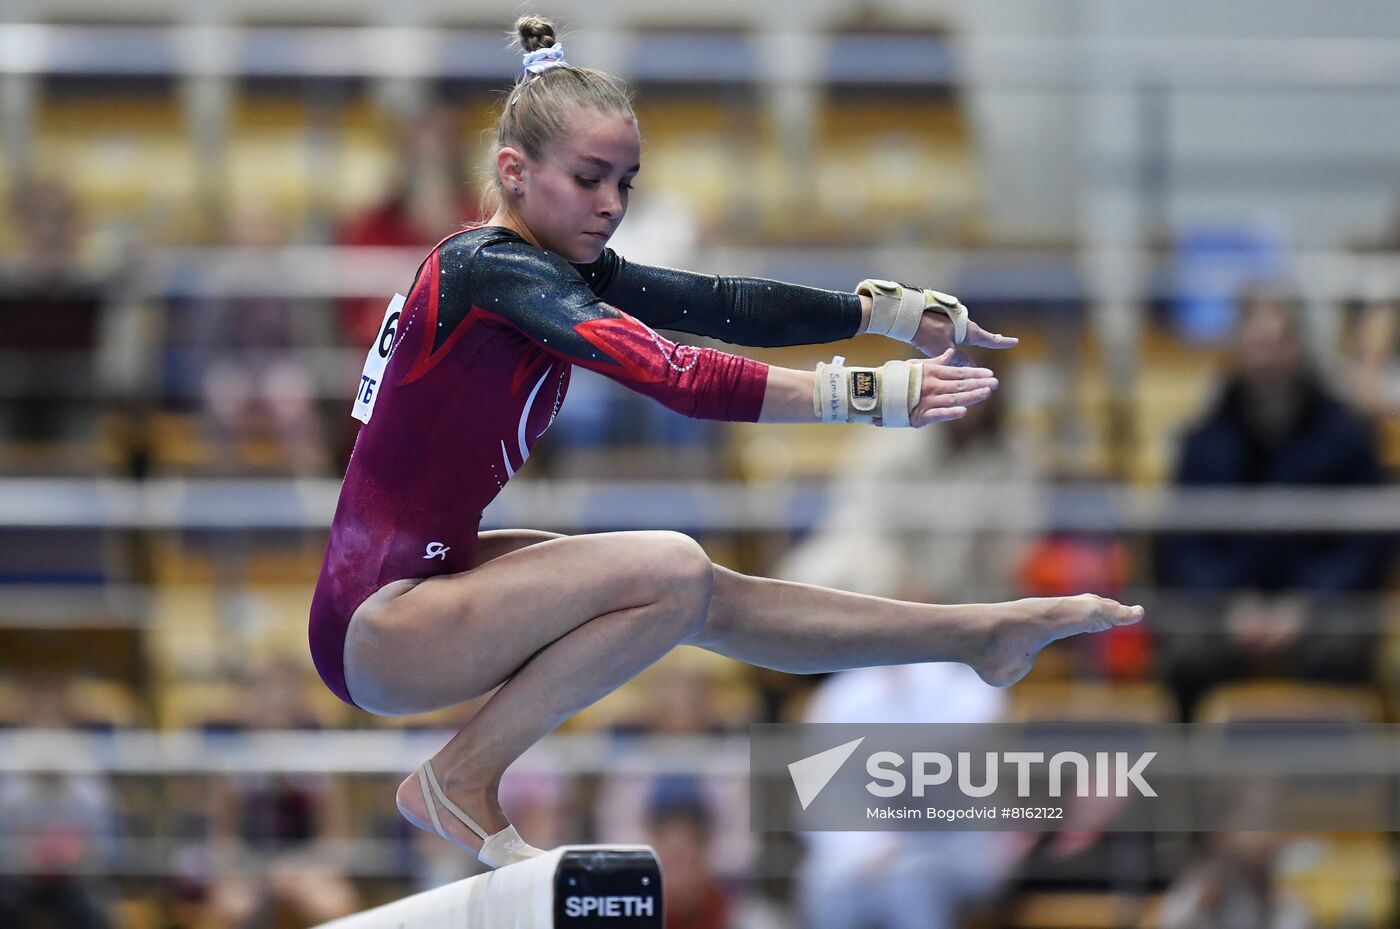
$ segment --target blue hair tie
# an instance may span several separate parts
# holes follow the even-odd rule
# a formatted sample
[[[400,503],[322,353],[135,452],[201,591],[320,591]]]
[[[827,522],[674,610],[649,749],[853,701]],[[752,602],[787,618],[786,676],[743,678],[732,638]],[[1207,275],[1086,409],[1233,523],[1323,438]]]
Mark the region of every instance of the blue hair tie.
[[[526,53],[523,58],[523,68],[525,72],[537,75],[552,68],[568,65],[562,44],[556,43],[555,45]]]

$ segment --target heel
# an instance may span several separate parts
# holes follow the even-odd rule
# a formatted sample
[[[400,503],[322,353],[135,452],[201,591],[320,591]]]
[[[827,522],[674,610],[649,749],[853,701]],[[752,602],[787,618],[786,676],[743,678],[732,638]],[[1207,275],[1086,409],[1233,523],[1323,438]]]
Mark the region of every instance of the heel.
[[[484,843],[477,854],[478,860],[492,869],[526,860],[543,854],[543,850],[527,844],[511,824],[489,837],[485,830],[444,794],[429,759],[418,770],[418,781],[433,827],[442,838],[449,839],[440,820],[437,808],[440,803]]]

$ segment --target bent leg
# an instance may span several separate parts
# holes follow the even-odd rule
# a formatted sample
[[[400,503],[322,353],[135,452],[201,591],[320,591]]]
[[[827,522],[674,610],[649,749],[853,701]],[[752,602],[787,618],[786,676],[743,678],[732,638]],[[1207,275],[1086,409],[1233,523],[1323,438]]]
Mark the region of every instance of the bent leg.
[[[563,534],[531,529],[505,529],[478,532],[476,558],[473,568],[478,568],[500,556],[544,541],[566,538]]]
[[[696,630],[707,612],[713,581],[712,565],[696,542],[676,533],[634,532],[547,539],[505,551],[467,572],[388,586],[356,612],[346,639],[346,681],[357,702],[374,712],[393,714],[420,712],[464,702],[505,682],[452,741],[432,759],[444,792],[489,833],[508,825],[495,800],[499,779],[511,762],[559,723],[630,679]],[[399,787],[399,806],[414,824],[428,829],[428,810],[414,777]],[[443,825],[454,842],[475,850],[481,840],[446,817]]]
[[[465,702],[502,684],[540,651],[590,620],[633,609],[676,628],[676,639],[690,633],[703,619],[712,583],[711,564],[698,544],[681,534],[662,532],[623,532],[548,539],[530,544],[527,537],[500,538],[501,548],[512,548],[464,573],[399,581],[385,586],[357,610],[347,631],[345,655],[347,683],[358,704],[382,716],[425,712]]]

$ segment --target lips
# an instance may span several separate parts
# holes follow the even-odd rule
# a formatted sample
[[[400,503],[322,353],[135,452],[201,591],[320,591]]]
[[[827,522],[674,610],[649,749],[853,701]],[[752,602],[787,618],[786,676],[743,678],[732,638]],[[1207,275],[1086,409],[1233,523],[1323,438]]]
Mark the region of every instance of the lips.
[[[596,232],[586,232],[585,235],[598,238],[599,240],[603,240],[605,241],[608,237],[608,233]]]

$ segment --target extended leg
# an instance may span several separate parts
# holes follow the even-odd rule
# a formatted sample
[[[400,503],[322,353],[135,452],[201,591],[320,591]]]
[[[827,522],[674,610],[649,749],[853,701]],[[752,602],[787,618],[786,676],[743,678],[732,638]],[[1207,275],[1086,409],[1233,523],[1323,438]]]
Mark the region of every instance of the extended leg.
[[[686,642],[752,664],[793,673],[816,673],[860,667],[949,660],[968,663],[987,681],[1002,687],[1020,679],[1030,668],[1037,653],[1052,640],[1139,621],[1144,611],[1102,597],[1035,598],[995,604],[947,605],[913,603],[740,574],[717,566],[714,593],[706,623]]]
[[[1142,613],[1095,596],[960,607],[914,604],[746,576],[715,567],[693,541],[673,533],[611,533],[540,541],[501,539],[501,553],[467,573],[387,586],[357,611],[346,644],[346,672],[351,694],[365,707],[380,713],[415,713],[463,702],[507,682],[432,760],[445,793],[490,833],[507,825],[495,798],[499,779],[512,760],[565,719],[615,689],[682,641],[761,665],[799,672],[932,660],[964,660],[993,683],[1010,683],[1026,673],[1040,648],[1056,638],[1137,620]],[[410,820],[427,829],[430,818],[415,774],[400,786],[399,805]],[[449,820],[444,828],[456,842],[475,851],[481,838]]]

